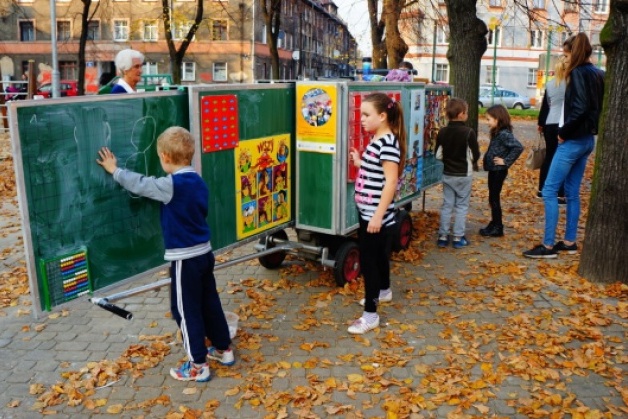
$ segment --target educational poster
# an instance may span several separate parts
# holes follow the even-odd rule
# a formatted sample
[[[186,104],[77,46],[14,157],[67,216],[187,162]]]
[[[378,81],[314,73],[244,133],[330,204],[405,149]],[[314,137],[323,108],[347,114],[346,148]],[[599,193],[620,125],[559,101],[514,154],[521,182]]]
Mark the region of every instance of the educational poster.
[[[337,91],[336,86],[322,85],[318,86],[308,85],[298,85],[296,94],[297,100],[296,130],[297,144],[297,148],[300,150],[324,153],[336,153],[337,119]]]
[[[362,127],[361,120],[361,113],[360,108],[364,97],[373,92],[370,91],[351,91],[349,94],[348,126],[348,143],[349,151],[353,148],[357,149],[361,155],[372,138]],[[358,169],[349,161],[347,161],[347,178],[349,182],[355,182],[357,177]],[[388,96],[393,98],[395,101],[400,102],[401,96],[401,91],[384,91]]]
[[[427,90],[425,103],[426,107],[424,121],[425,119],[424,138],[424,153],[427,155],[435,155],[436,138],[439,130],[447,124],[445,108],[449,97],[449,91],[446,89]]]
[[[214,96],[204,96],[201,101],[201,129],[202,151],[205,153],[236,148],[239,142],[238,121],[238,104],[236,95],[216,95]]]
[[[240,142],[235,154],[237,202],[237,238],[241,239],[264,231],[276,225],[289,221],[290,213],[290,206],[289,185],[291,177],[290,170],[290,134],[281,134],[259,139]]]
[[[423,152],[423,137],[425,106],[425,89],[414,89],[410,91],[410,99],[409,108],[404,109],[404,116],[409,119],[407,135],[407,143],[406,164],[396,199],[400,199],[413,194],[420,190],[422,179],[422,171],[419,166]]]

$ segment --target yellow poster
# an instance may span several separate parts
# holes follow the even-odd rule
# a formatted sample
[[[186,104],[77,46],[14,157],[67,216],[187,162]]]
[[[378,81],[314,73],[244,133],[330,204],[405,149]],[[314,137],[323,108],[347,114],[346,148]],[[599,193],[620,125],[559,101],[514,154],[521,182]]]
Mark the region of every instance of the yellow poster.
[[[290,134],[283,134],[254,140],[240,141],[235,153],[237,204],[238,212],[237,217],[237,238],[241,239],[264,231],[272,227],[290,221],[290,206],[289,185],[291,181],[290,166]]]
[[[335,85],[309,85],[297,85],[297,103],[296,126],[297,146],[298,150],[311,151],[325,153],[336,153],[336,130],[338,114],[337,90]]]

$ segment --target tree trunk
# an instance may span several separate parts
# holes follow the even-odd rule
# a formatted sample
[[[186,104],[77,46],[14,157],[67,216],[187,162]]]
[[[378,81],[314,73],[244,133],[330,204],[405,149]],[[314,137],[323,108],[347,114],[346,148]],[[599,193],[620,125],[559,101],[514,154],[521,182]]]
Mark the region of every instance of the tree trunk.
[[[92,2],[92,0],[81,0],[83,5],[81,17],[81,31],[79,40],[78,59],[78,79],[77,83],[78,95],[84,95],[85,93],[86,48],[87,40],[90,19],[89,12]]]
[[[162,0],[162,20],[164,23],[164,29],[169,53],[172,77],[173,83],[176,85],[181,83],[181,68],[185,55],[190,44],[196,33],[203,18],[204,10],[204,4],[203,0],[196,0],[196,11],[194,21],[184,39],[177,50],[172,39],[172,26],[174,23],[171,19],[172,15],[170,9],[169,0]]]
[[[625,97],[628,87],[628,0],[616,0],[611,2],[609,18],[600,36],[607,58],[607,68],[605,78],[605,92],[603,112],[601,116],[595,156],[595,170],[586,226],[586,233],[578,273],[590,281],[599,282],[612,282],[619,281],[628,285],[628,265],[623,241],[628,231],[628,177],[625,172],[628,167],[628,147],[626,147],[626,116],[628,112],[628,102]]]
[[[386,39],[385,37],[387,58],[388,64],[386,68],[398,68],[408,50],[408,46],[401,36],[399,29],[399,21],[402,10],[405,4],[405,0],[384,0],[384,7],[385,27]]]
[[[369,18],[372,48],[372,64],[373,68],[387,68],[387,61],[386,44],[383,38],[385,27],[384,19],[378,18],[378,0],[367,0],[367,2],[369,13]]]
[[[445,0],[449,22],[450,36],[449,48],[447,54],[450,67],[450,82],[454,88],[454,95],[467,101],[469,105],[468,119],[467,124],[477,132],[478,126],[478,101],[481,58],[487,49],[487,42],[486,35],[488,31],[486,24],[476,17],[476,0]]]

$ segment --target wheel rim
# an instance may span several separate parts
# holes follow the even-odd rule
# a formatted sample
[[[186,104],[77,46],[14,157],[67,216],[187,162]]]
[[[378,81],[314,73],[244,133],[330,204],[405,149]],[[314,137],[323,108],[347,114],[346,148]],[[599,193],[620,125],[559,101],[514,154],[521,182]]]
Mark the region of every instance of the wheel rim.
[[[405,218],[400,227],[400,243],[403,249],[407,248],[411,240],[411,238],[412,226],[410,221],[406,219]]]
[[[351,282],[356,280],[359,274],[360,270],[359,255],[359,251],[356,249],[349,252],[346,257],[344,262],[343,271],[346,282]]]

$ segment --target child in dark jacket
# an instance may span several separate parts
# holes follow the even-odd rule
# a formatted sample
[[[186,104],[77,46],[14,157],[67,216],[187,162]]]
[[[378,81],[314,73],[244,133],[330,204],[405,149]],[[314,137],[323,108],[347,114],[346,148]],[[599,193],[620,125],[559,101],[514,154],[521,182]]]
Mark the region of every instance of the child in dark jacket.
[[[441,207],[439,234],[437,245],[441,247],[448,247],[452,212],[454,216],[453,231],[453,240],[452,244],[454,248],[461,248],[470,244],[465,235],[466,221],[471,193],[473,176],[473,170],[477,165],[480,155],[476,134],[472,129],[466,126],[465,122],[468,118],[468,105],[466,101],[456,98],[452,98],[448,101],[446,112],[449,124],[439,131],[436,142],[436,158],[442,160],[444,165],[442,184],[443,184],[443,203]]]
[[[509,113],[503,105],[495,105],[487,109],[486,113],[491,137],[488,149],[483,158],[483,164],[484,170],[488,171],[489,204],[491,208],[491,222],[479,231],[482,236],[495,237],[500,237],[504,235],[503,231],[502,212],[500,198],[501,191],[509,169],[523,151],[523,146],[515,137],[512,132],[512,127]]]

